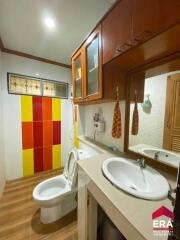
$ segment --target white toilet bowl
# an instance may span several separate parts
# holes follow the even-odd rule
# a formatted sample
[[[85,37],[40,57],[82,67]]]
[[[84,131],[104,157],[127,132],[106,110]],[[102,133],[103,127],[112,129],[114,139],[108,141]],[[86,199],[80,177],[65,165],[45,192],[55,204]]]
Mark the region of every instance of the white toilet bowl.
[[[69,154],[68,160],[63,174],[49,179],[42,182],[37,185],[33,191],[33,199],[40,205],[41,209],[40,217],[42,222],[46,224],[53,222],[61,218],[71,211],[77,207],[77,202],[75,198],[77,190],[77,160],[80,159],[86,158],[89,156],[88,153],[83,150],[77,150],[73,149]]]

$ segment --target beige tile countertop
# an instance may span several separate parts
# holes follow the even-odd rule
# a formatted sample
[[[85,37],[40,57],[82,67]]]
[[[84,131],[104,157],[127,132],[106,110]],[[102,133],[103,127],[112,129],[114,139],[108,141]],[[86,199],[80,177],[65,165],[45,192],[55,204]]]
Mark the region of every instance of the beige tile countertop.
[[[136,229],[140,237],[139,239],[131,239],[135,240],[144,239],[150,240],[159,239],[167,239],[167,237],[163,238],[158,238],[153,236],[152,223],[152,213],[156,210],[162,206],[164,206],[172,210],[173,208],[169,199],[167,199],[156,201],[150,201],[137,198],[130,195],[115,187],[103,176],[101,168],[103,161],[110,157],[117,156],[128,158],[129,155],[122,153],[109,151],[108,148],[103,145],[98,143],[94,143],[88,139],[83,137],[79,137],[80,141],[81,141],[98,150],[102,152],[90,158],[83,160],[78,161],[78,164],[81,168],[95,184],[110,201],[112,204],[127,221],[131,225]],[[176,187],[176,178],[164,172],[160,173],[165,176],[172,188]]]

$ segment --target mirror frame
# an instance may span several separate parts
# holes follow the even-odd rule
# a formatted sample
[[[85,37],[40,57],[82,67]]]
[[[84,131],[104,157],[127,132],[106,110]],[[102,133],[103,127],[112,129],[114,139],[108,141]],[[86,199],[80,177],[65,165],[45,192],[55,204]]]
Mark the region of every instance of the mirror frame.
[[[134,75],[139,74],[144,74],[146,79],[147,78],[155,76],[169,72],[180,70],[180,52],[174,54],[167,57],[162,58],[158,60],[156,60],[132,71],[127,74],[126,85],[126,98],[125,123],[124,144],[124,151],[138,159],[139,158],[144,158],[147,162],[147,163],[153,167],[166,172],[173,175],[177,176],[178,169],[174,167],[161,162],[155,161],[151,158],[145,156],[139,153],[134,152],[129,149],[129,141],[130,121],[130,108],[131,98],[130,100],[131,94],[131,82],[133,78]]]

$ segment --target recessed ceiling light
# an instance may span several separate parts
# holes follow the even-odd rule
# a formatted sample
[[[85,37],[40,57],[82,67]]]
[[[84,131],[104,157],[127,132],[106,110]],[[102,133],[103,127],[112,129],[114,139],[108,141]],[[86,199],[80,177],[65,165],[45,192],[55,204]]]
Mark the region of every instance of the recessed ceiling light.
[[[45,19],[45,24],[47,28],[52,29],[55,27],[55,23],[53,19],[49,17],[48,17],[46,18]]]

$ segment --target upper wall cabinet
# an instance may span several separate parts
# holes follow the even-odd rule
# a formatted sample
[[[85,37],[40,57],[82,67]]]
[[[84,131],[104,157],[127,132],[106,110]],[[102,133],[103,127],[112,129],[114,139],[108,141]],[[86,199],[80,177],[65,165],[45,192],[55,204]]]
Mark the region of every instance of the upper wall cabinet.
[[[162,31],[175,24],[180,22],[180,0],[174,0],[170,1],[168,0],[121,0],[115,7],[107,16],[102,22],[102,31],[103,53],[103,64],[107,63],[115,57],[121,54],[136,45],[142,43],[147,40],[151,38]]]
[[[131,0],[131,4],[132,10],[131,9],[132,19],[132,23],[131,27],[132,31],[130,32],[132,33],[131,40],[131,44],[132,46],[146,40],[156,34],[158,30],[158,1],[156,0]]]
[[[102,32],[103,54],[103,63],[105,63],[109,61],[113,58],[129,48],[130,46],[129,42],[131,38],[131,27],[132,23],[131,14],[131,0],[123,0],[113,9],[103,21],[102,24]]]
[[[84,95],[83,94],[83,83],[84,79],[83,70],[83,50],[81,49],[73,56],[72,61],[72,73],[73,91],[73,98],[75,102],[79,102],[82,101]]]
[[[85,43],[84,47],[85,51],[85,65],[84,69],[85,73],[84,85],[85,87],[84,94],[84,98],[87,100],[91,100],[100,99],[102,96],[102,59],[101,38],[101,24],[90,36]]]
[[[178,23],[180,23],[180,1],[178,0],[157,0],[158,4],[159,20],[159,27],[163,30],[169,27]]]
[[[76,53],[72,58],[72,68],[73,90],[73,94],[74,102],[77,103],[93,100],[96,100],[102,98],[102,60],[101,37],[101,25],[99,25],[96,29],[88,38],[80,49]]]

